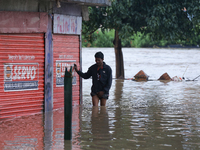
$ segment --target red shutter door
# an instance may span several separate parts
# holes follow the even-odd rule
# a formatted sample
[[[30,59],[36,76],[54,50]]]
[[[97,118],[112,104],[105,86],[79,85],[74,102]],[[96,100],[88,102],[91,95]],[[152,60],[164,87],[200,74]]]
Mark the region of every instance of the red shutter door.
[[[44,34],[0,34],[0,119],[21,116],[33,114],[43,111],[44,95]]]
[[[64,107],[64,77],[65,69],[67,66],[68,70],[75,62],[79,68],[80,64],[80,49],[79,36],[77,35],[53,35],[53,45],[54,73],[54,84],[53,97],[53,101],[54,109]],[[73,105],[79,105],[80,93],[80,86],[79,77],[75,71],[73,71],[73,77],[72,96]]]

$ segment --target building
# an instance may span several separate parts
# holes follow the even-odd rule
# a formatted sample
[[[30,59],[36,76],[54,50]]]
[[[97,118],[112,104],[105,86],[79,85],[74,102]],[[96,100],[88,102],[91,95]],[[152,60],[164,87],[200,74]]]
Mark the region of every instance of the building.
[[[38,113],[42,111],[50,111],[64,106],[64,75],[65,67],[70,67],[75,63],[79,66],[81,66],[81,35],[82,19],[88,20],[88,6],[106,6],[110,5],[109,0],[0,0],[0,120],[2,119]],[[73,104],[77,105],[81,103],[81,80],[74,72],[73,77]]]

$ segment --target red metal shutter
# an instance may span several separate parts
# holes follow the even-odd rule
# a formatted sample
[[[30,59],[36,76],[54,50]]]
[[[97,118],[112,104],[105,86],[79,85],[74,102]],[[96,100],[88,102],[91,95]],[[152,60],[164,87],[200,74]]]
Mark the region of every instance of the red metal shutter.
[[[54,73],[54,77],[53,104],[53,108],[55,109],[59,108],[64,107],[64,79],[65,67],[70,68],[75,62],[79,68],[80,64],[80,49],[79,36],[77,35],[53,35],[53,51]],[[80,84],[79,77],[75,71],[73,71],[73,77],[72,96],[73,105],[79,105],[80,93]]]
[[[44,95],[44,34],[0,34],[0,119],[27,115],[34,114],[43,111]]]

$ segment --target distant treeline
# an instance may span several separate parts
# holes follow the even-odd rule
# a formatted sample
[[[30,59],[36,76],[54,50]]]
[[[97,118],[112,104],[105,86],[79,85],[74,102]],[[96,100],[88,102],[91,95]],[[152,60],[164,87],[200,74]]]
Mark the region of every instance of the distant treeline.
[[[162,39],[158,41],[154,41],[151,39],[150,34],[144,34],[140,32],[136,32],[138,33],[133,34],[130,38],[122,40],[122,47],[133,47],[137,48],[146,47],[167,47],[171,45],[173,47],[200,47],[197,45],[200,45],[200,35],[199,35],[195,37],[187,37],[189,38],[185,41],[178,40],[176,41],[170,41],[164,40]],[[110,30],[103,33],[99,30],[95,31],[91,38],[91,40],[89,41],[82,36],[82,46],[85,47],[113,47],[114,34],[114,30]]]

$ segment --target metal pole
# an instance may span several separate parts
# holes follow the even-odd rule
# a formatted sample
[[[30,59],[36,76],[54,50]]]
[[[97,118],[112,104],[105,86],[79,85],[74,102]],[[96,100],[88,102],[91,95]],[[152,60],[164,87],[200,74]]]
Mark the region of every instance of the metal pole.
[[[64,84],[64,140],[71,140],[72,136],[72,67],[70,67],[70,71],[68,73],[67,68],[65,69]]]
[[[200,75],[198,76],[191,81],[193,81],[199,77],[200,77]]]

